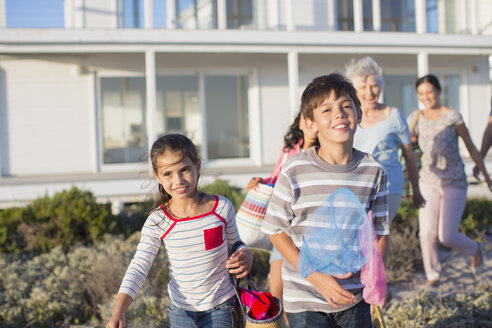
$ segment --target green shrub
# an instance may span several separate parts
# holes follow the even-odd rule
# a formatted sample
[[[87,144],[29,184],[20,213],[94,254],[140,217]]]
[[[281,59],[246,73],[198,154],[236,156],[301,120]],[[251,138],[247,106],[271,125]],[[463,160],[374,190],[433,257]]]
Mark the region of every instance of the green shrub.
[[[492,285],[488,282],[483,282],[476,285],[473,290],[470,290],[465,293],[461,292],[451,296],[441,297],[438,295],[432,296],[426,292],[422,292],[415,298],[406,300],[389,308],[384,314],[385,323],[387,327],[403,328],[426,327],[447,327],[451,328],[474,327],[492,327]]]
[[[82,191],[73,186],[71,189],[56,193],[52,197],[46,196],[38,198],[25,207],[7,209],[0,212],[0,253],[11,252],[15,253],[22,252],[45,252],[59,245],[66,251],[76,242],[91,243],[101,238],[103,234],[112,231],[115,224],[109,211],[105,206],[97,204],[94,195],[89,191]]]
[[[476,198],[472,198],[467,200],[463,216],[463,219],[460,226],[460,230],[466,234],[474,238],[479,238],[482,233],[487,232],[492,225],[492,201],[490,200]]]
[[[117,292],[126,269],[135,251],[140,235],[136,233],[125,241],[120,237],[108,235],[101,241],[90,247],[84,246],[74,246],[67,254],[60,245],[46,253],[33,257],[7,255],[0,255],[0,326],[17,325],[39,327],[68,327],[68,323],[82,323],[100,318],[100,305],[106,303]],[[156,260],[154,267],[167,267],[163,255]],[[166,291],[161,284],[154,287]]]
[[[229,199],[232,203],[236,211],[237,212],[245,197],[245,193],[241,188],[230,186],[227,181],[221,180],[216,180],[214,183],[205,185],[200,188],[200,190],[206,193],[214,195],[221,195]]]

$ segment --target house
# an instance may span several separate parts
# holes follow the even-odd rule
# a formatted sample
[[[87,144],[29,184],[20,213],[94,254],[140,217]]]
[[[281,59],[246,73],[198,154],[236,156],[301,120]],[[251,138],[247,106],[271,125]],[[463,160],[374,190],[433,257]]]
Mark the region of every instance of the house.
[[[371,55],[383,66],[385,79],[384,102],[398,107],[406,115],[419,106],[413,84],[417,77],[429,72],[439,76],[443,84],[443,102],[461,113],[478,148],[491,109],[492,2],[487,0],[108,0],[0,0],[0,207],[22,204],[39,196],[75,185],[92,191],[101,202],[111,201],[117,210],[121,204],[143,200],[154,188],[145,154],[157,136],[172,132],[184,132],[197,144],[203,161],[202,184],[220,178],[243,187],[251,177],[269,175],[279,155],[285,131],[298,110],[300,94],[313,77],[335,71],[342,72],[349,59]],[[490,195],[483,183],[470,189],[470,195]],[[462,147],[468,174],[472,166],[467,150]],[[490,151],[486,164],[492,172],[492,155]]]

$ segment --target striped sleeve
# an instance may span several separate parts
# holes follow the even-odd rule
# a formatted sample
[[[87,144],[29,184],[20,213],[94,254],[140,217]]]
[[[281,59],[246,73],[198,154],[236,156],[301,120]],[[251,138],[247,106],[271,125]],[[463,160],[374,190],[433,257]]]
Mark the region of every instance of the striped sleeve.
[[[389,235],[389,219],[387,197],[388,193],[387,186],[387,175],[382,166],[380,172],[375,188],[375,195],[374,199],[371,204],[370,209],[373,213],[373,222],[375,229],[377,235]]]
[[[291,222],[294,216],[294,213],[291,207],[291,204],[293,196],[293,187],[286,173],[287,170],[282,170],[275,185],[266,213],[265,217],[262,223],[262,231],[267,234],[272,235],[285,232],[290,235]],[[285,169],[289,169],[286,166]]]
[[[233,245],[237,242],[241,240],[238,231],[235,216],[235,210],[231,202],[226,198],[220,197],[224,200],[224,204],[222,209],[218,211],[222,217],[226,220],[226,234],[228,245],[229,253]],[[245,245],[238,248],[247,248],[247,246]]]
[[[124,293],[135,299],[136,295],[143,285],[154,260],[158,253],[161,243],[160,236],[164,234],[164,230],[155,221],[161,219],[156,215],[152,213],[147,219],[141,231],[141,238],[133,258],[130,263],[120,286],[119,293]]]

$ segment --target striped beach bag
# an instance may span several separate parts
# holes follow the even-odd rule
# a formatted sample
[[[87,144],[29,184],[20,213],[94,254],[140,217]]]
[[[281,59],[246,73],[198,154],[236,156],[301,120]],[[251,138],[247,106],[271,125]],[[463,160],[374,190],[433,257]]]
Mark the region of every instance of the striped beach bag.
[[[261,225],[265,215],[273,189],[273,185],[260,183],[256,188],[249,191],[236,215],[236,220],[240,237],[243,242],[250,247],[263,249],[269,251],[272,249],[272,245],[269,236],[261,231]]]

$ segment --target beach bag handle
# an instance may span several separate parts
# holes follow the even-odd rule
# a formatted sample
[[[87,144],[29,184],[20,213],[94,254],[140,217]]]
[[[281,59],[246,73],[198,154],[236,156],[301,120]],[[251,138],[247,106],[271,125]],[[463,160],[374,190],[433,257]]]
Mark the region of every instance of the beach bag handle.
[[[243,304],[239,290],[238,279],[231,274],[229,274],[230,279],[234,289],[242,314],[242,323],[244,328],[285,328],[285,323],[283,317],[283,307],[282,302],[278,298],[274,297],[273,298],[278,308],[278,313],[273,317],[262,320],[253,318],[248,315],[248,312],[245,304]],[[251,281],[249,275],[243,278],[246,282],[248,287],[250,291],[258,292],[257,288],[254,285]],[[234,253],[240,246],[245,244],[242,241],[238,241],[232,246],[230,254]]]

